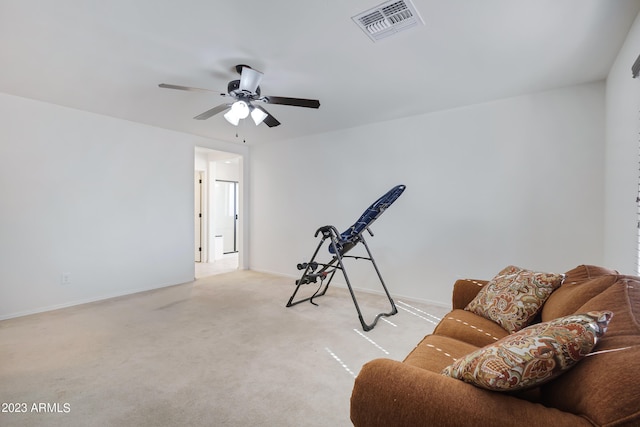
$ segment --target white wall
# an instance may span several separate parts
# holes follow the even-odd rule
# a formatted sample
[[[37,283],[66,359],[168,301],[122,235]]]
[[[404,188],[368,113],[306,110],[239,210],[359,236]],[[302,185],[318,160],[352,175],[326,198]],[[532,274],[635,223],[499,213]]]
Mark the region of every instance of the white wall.
[[[640,129],[640,78],[632,79],[631,67],[640,54],[640,15],[638,15],[617,58],[608,75],[606,87],[606,163],[605,236],[605,263],[625,274],[637,274],[637,235],[638,231],[636,223],[637,207],[635,200],[638,190],[638,144]]]
[[[408,185],[404,195],[372,226],[376,236],[368,240],[392,294],[445,303],[450,302],[452,282],[459,277],[490,278],[508,263],[535,269],[563,272],[583,263],[603,263],[603,229],[604,81],[498,101],[252,148],[251,203],[255,213],[251,220],[251,269],[298,275],[295,264],[308,259],[317,242],[312,236],[317,227],[330,223],[342,230],[352,224],[369,204],[395,184]],[[354,282],[355,287],[379,289],[377,283],[364,275]]]
[[[193,178],[195,145],[247,154],[246,149],[239,145],[224,143],[8,95],[0,94],[0,243],[0,319],[193,280],[194,270]],[[62,284],[62,273],[69,273],[70,284]]]

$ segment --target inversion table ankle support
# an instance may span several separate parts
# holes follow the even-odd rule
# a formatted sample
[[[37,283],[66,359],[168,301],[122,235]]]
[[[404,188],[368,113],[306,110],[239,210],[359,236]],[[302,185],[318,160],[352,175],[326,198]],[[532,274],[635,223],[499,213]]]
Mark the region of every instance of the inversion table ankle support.
[[[315,305],[314,298],[324,296],[337,270],[341,270],[355,306],[361,324],[364,331],[368,331],[374,328],[380,317],[393,315],[398,312],[394,302],[389,293],[378,268],[363,235],[365,230],[373,237],[370,226],[405,190],[405,185],[397,185],[373,203],[354,224],[342,233],[338,233],[337,229],[331,225],[323,226],[317,229],[314,236],[322,235],[321,239],[309,262],[303,263],[297,265],[298,270],[304,270],[301,278],[296,281],[296,287],[286,306],[289,307],[307,301]],[[345,258],[361,259],[371,261],[390,304],[391,308],[390,312],[378,314],[370,325],[365,322],[349,279],[343,262]],[[293,301],[301,285],[316,283],[320,279],[320,285],[314,294],[310,297]],[[325,264],[314,261],[325,241],[329,242],[328,250],[333,255],[331,260]],[[367,252],[367,256],[351,256],[345,254],[358,244],[362,243]]]

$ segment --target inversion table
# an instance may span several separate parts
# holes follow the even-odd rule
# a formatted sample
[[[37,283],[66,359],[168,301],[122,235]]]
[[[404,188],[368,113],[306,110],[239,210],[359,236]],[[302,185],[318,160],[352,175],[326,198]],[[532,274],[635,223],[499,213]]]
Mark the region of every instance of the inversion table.
[[[304,270],[301,278],[296,281],[296,287],[286,306],[289,307],[307,301],[315,305],[314,299],[325,294],[337,270],[342,272],[356,309],[361,324],[364,331],[368,331],[374,328],[379,318],[393,315],[398,312],[394,302],[389,293],[378,268],[363,235],[365,230],[373,237],[370,226],[405,190],[405,185],[397,185],[373,203],[354,224],[342,233],[338,233],[337,229],[331,225],[323,226],[317,229],[314,236],[318,237],[321,233],[321,239],[309,262],[297,264],[298,270]],[[346,258],[360,259],[370,261],[374,268],[392,309],[388,312],[378,314],[371,324],[367,324],[364,320],[354,292],[347,274],[344,262]],[[312,296],[294,301],[295,297],[301,285],[316,283],[320,279],[320,285]],[[320,263],[316,261],[316,257],[326,240],[329,244],[328,250],[332,257],[328,263]],[[367,256],[353,256],[345,254],[361,242],[366,250]]]

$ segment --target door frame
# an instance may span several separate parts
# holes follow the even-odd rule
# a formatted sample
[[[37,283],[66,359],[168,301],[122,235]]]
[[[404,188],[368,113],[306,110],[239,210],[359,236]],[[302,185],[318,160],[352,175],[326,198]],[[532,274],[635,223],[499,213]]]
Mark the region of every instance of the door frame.
[[[204,219],[205,221],[204,212],[204,185],[203,181],[204,177],[204,171],[195,170],[194,174],[194,239],[195,237],[194,254],[195,262],[205,262],[206,257],[203,251],[204,243]]]
[[[249,185],[248,150],[243,146],[231,151],[223,149],[196,145],[194,148],[195,164],[194,170],[205,170],[205,175],[203,204],[204,217],[203,226],[204,230],[203,245],[203,262],[213,262],[213,233],[215,222],[212,216],[212,205],[214,185],[218,171],[227,160],[237,159],[238,205],[237,209],[239,217],[236,232],[236,247],[238,254],[238,268],[244,270],[249,269],[249,236],[248,232],[249,226]]]

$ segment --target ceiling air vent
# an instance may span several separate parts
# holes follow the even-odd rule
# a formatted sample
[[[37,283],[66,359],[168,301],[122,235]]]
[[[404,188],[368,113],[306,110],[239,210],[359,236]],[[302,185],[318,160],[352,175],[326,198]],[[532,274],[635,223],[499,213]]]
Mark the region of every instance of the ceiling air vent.
[[[352,19],[367,35],[374,42],[415,26],[425,24],[410,0],[402,0],[398,1],[392,0],[352,17]]]

